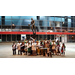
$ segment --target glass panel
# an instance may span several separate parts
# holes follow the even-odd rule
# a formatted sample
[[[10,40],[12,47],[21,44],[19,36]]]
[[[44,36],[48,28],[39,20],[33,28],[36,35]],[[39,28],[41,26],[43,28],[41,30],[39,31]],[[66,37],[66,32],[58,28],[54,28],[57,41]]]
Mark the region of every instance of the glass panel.
[[[61,27],[61,22],[55,21],[55,27]]]
[[[42,39],[45,40],[47,38],[46,35],[42,35]]]
[[[21,16],[20,20],[21,19],[29,19],[33,18],[33,20],[37,20],[37,17],[35,16]]]
[[[1,18],[0,20],[0,26],[1,24]]]
[[[51,35],[51,40],[54,40],[54,35]]]
[[[51,21],[54,21],[54,17],[49,17],[50,22]]]
[[[22,27],[20,26],[12,26],[12,31],[20,31]]]
[[[0,34],[0,38],[1,40],[1,36]]]
[[[62,21],[65,22],[65,18],[62,18]]]
[[[24,25],[28,26],[28,24],[31,24],[31,20],[22,20],[22,25]]]
[[[1,30],[1,25],[0,27],[0,32]]]
[[[68,28],[66,27],[62,27],[62,32],[68,32]]]
[[[30,26],[22,26],[22,31],[27,31],[28,32],[32,31]]]
[[[1,15],[0,18],[1,20]]]
[[[21,35],[17,35],[17,41],[21,41]]]
[[[47,39],[50,40],[50,35],[47,35]]]
[[[7,41],[11,41],[11,35],[7,35]]]
[[[75,27],[75,23],[73,23],[73,27]]]
[[[71,24],[71,22],[68,22],[68,27],[72,27]]]
[[[47,31],[45,32],[54,32],[54,27],[47,27]]]
[[[62,28],[58,27],[55,27],[55,32],[61,32]]]
[[[12,41],[16,41],[16,35],[12,35]]]
[[[6,20],[5,18],[5,25],[12,25],[11,22],[11,20]]]
[[[12,26],[13,24],[16,25],[21,25],[22,21],[23,20],[12,20]]]
[[[74,29],[74,34],[75,32],[75,27]]]
[[[40,16],[40,20],[46,20],[46,17],[44,16]]]
[[[30,35],[26,35],[27,40],[31,39],[30,38]]]
[[[2,26],[2,31],[11,31],[11,26],[7,25],[6,26]]]
[[[62,22],[62,27],[68,27],[68,23],[64,22]]]
[[[68,38],[68,42],[75,42],[75,35],[68,35],[67,40]]]
[[[42,35],[39,35],[39,40],[43,39],[42,38]]]
[[[47,32],[47,27],[40,27],[40,32]]]
[[[54,21],[50,21],[49,23],[49,27],[54,27],[55,26],[55,22]]]
[[[21,19],[21,16],[11,16],[12,19]]]
[[[6,40],[6,35],[2,35],[2,41],[5,42]]]
[[[11,16],[5,16],[5,19],[11,19]]]
[[[61,21],[61,18],[57,17],[55,17],[55,21]]]
[[[68,32],[73,32],[73,28],[68,28]]]
[[[71,22],[71,19],[68,19],[68,22]]]

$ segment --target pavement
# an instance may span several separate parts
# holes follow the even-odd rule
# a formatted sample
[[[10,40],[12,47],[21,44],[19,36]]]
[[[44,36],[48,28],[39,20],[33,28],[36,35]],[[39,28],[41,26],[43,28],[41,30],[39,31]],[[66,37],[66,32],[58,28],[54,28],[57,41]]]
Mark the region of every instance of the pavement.
[[[16,55],[12,55],[12,43],[0,43],[0,58],[50,58],[52,57],[48,57],[41,55],[34,56],[22,55],[18,55],[18,51],[17,49],[17,54]],[[59,56],[55,55],[55,57],[53,54],[52,58],[75,58],[75,43],[65,43],[66,47],[65,57],[64,55]]]

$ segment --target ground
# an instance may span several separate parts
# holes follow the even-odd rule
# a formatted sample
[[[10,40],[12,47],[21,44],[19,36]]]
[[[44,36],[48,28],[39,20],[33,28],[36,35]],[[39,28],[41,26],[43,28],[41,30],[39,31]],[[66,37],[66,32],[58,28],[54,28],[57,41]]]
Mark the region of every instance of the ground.
[[[38,56],[27,56],[27,55],[12,55],[12,43],[0,43],[0,58],[50,58],[50,57],[45,57],[46,56],[38,55]],[[66,53],[65,53],[65,56],[62,55],[62,56],[57,56],[55,55],[55,56],[53,56],[52,58],[75,58],[75,43],[65,43],[66,44]],[[17,51],[17,52],[19,52]],[[18,54],[18,53],[17,54]]]

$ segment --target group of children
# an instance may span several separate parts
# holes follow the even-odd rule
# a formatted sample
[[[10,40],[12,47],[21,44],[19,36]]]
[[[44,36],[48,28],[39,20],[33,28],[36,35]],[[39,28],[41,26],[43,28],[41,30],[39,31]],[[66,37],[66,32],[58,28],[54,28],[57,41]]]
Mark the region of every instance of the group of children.
[[[35,39],[34,39],[30,41],[28,40],[24,41],[21,43],[20,41],[16,44],[14,41],[12,46],[13,54],[14,55],[16,55],[16,50],[18,50],[18,56],[19,54],[22,55],[22,54],[26,55],[24,54],[29,55],[41,55],[42,53],[42,47],[44,49],[46,49],[45,53],[44,50],[43,51],[45,54],[44,55],[44,56],[48,56],[52,57],[52,55],[58,55],[65,54],[65,49],[66,47],[64,43],[63,43],[61,47],[59,40],[58,42],[57,40],[57,42],[45,39],[46,40],[35,41]]]

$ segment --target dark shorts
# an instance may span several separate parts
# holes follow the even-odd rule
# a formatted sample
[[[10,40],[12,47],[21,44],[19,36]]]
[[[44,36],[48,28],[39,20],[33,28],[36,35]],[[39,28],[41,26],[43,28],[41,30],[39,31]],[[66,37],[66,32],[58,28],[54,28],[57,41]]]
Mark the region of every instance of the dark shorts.
[[[25,50],[21,50],[21,52],[25,52]]]

